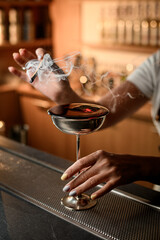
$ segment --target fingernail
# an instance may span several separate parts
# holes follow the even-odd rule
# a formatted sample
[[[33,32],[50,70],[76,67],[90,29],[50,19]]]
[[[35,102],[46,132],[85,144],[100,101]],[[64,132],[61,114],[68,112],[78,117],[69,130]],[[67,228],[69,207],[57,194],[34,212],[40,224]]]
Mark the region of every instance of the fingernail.
[[[66,180],[68,176],[65,172],[61,177],[61,180]]]
[[[70,192],[69,195],[69,196],[73,196],[77,195],[76,191],[74,190]]]
[[[14,58],[17,54],[18,53],[16,53],[11,54],[13,55]]]
[[[37,57],[38,55],[38,60],[41,60],[43,57],[43,55],[38,54]]]
[[[96,194],[92,194],[91,197],[92,200],[96,199],[97,195]]]
[[[20,53],[25,49],[21,48],[19,49],[19,53]]]
[[[64,187],[63,190],[65,192],[67,192],[70,188],[70,186],[68,185]]]

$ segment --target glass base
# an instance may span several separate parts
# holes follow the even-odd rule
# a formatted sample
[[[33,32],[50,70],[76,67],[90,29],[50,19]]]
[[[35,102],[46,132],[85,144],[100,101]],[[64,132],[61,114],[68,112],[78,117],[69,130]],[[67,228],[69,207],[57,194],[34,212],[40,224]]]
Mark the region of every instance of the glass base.
[[[97,202],[97,200],[92,200],[89,195],[84,194],[80,194],[82,195],[74,197],[72,196],[67,196],[61,199],[61,204],[65,206],[65,208],[69,209],[70,210],[82,210],[89,209],[95,206]]]

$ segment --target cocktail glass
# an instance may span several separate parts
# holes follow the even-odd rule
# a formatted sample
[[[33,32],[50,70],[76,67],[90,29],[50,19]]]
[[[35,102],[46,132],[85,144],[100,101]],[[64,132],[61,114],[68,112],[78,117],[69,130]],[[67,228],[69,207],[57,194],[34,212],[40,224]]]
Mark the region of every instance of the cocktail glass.
[[[55,106],[48,110],[48,114],[51,115],[52,120],[55,126],[60,130],[65,133],[72,134],[76,135],[76,159],[77,161],[80,157],[80,135],[83,135],[91,133],[97,131],[102,125],[103,124],[107,114],[110,113],[108,109],[102,106],[96,104],[82,103],[70,103],[72,104],[63,105],[59,105]],[[89,195],[88,195],[84,193],[83,194],[73,197],[75,196],[65,196],[65,197],[61,199],[61,204],[65,206],[67,208],[71,210],[81,210],[88,209],[96,205],[97,201],[98,200],[92,200]]]

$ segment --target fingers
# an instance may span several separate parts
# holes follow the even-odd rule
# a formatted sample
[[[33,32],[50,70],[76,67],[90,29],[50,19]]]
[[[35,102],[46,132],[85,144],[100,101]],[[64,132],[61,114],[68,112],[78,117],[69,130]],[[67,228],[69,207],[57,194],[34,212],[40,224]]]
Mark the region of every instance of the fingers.
[[[13,58],[16,63],[21,67],[24,67],[27,61],[26,61],[24,57],[23,57],[18,53],[13,53]]]
[[[8,67],[9,72],[10,72],[16,76],[22,79],[23,80],[28,81],[28,78],[25,72],[23,71],[21,71],[14,67]]]
[[[43,48],[38,48],[37,50],[36,48],[36,53],[38,60],[41,60],[46,52]]]
[[[117,166],[116,168],[117,162],[115,162],[115,166],[114,165],[111,161],[111,155],[113,159],[114,158],[113,154],[110,154],[101,150],[98,151],[87,156],[77,161],[70,167],[66,170],[62,176],[62,180],[65,180],[76,174],[76,173],[81,171],[81,169],[88,167],[88,168],[67,184],[63,189],[64,192],[69,192],[69,195],[72,196],[80,195],[82,193],[98,185],[98,184],[106,182],[106,184],[100,189],[91,195],[91,198],[94,199],[104,195],[106,193],[107,193],[117,186],[121,181],[121,174],[119,174],[119,170],[117,173]]]
[[[118,185],[116,181],[109,180],[111,181],[109,181],[102,187],[97,191],[93,193],[92,192],[91,199],[95,199],[103,196],[104,195],[109,192],[116,187],[118,186],[116,185]]]
[[[70,191],[69,194],[71,196],[79,195],[84,192],[98,185],[101,181],[101,179],[99,175],[95,175],[91,177],[86,180],[82,180],[84,179],[80,177],[82,176],[77,177],[77,182],[76,179],[75,179],[69,183],[64,187],[63,191]],[[67,190],[66,188],[67,186]]]
[[[37,49],[36,51],[36,55],[29,51],[23,48],[22,50],[22,48],[18,50],[20,51],[18,52],[13,53],[13,58],[16,63],[22,68],[26,66],[24,65],[29,61],[33,59],[36,59],[38,55],[39,58],[39,55],[43,56],[45,52],[42,48]],[[16,76],[26,81],[28,81],[29,80],[27,74],[24,72],[14,67],[8,67],[9,72],[10,72]]]
[[[27,62],[32,59],[36,58],[36,56],[32,53],[29,51],[25,49],[19,49],[19,52],[13,53],[13,58],[17,64],[21,67],[24,67]]]
[[[95,152],[87,156],[82,158],[77,161],[70,167],[65,171],[61,177],[61,180],[66,180],[73,176],[74,175],[78,172],[79,172],[83,169],[88,167],[92,165],[96,162],[97,158],[97,152]]]
[[[36,59],[38,56],[38,60],[40,60],[42,57],[43,59],[43,57],[46,52],[43,48],[39,48],[37,49],[36,50],[36,55],[29,51],[25,49],[19,49],[19,52],[17,53],[13,53],[13,57],[17,64],[21,66],[22,68],[29,60]]]
[[[88,178],[88,176],[81,178],[81,176],[79,176],[75,179],[74,179],[66,185],[63,189],[64,192],[68,192],[69,190],[69,196],[75,196],[79,195],[88,190],[94,187],[103,182],[104,176],[103,176],[99,174],[97,175],[93,175],[92,177]],[[91,198],[94,199],[98,198],[109,192],[114,188],[118,186],[119,178],[117,178],[113,179],[108,177],[108,180],[104,186],[102,187],[97,191],[93,193],[92,192]],[[86,179],[88,180],[85,180]]]
[[[19,54],[27,61],[28,61],[32,59],[36,58],[36,55],[29,51],[25,49],[19,49]]]
[[[107,179],[106,174],[105,172],[99,174],[99,170],[96,169],[95,164],[92,165],[94,166],[89,167],[85,170],[82,172],[65,186],[63,189],[64,192],[66,192],[70,191],[69,195],[71,196],[78,195],[86,191],[91,188],[95,187],[96,186],[100,183]]]
[[[24,48],[23,49],[19,49],[19,52],[17,52],[13,53],[13,57],[15,61],[20,67],[24,67],[26,63],[30,60],[35,59],[38,57],[38,60],[42,59],[44,55],[47,52],[42,48],[40,48],[36,49],[36,55],[29,51]]]

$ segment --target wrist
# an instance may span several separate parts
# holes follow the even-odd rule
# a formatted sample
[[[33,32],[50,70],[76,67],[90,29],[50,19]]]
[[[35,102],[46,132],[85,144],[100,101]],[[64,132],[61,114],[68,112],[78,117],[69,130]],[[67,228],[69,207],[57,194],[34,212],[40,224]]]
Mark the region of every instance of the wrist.
[[[158,157],[152,157],[148,156],[146,157],[142,157],[144,158],[143,165],[143,169],[142,173],[143,171],[142,177],[143,177],[142,181],[143,180],[157,184],[159,184],[160,186],[160,158]]]
[[[75,102],[83,102],[83,99],[78,96],[70,86],[67,82],[66,83],[62,83],[64,84],[60,86],[58,91],[56,91],[52,97],[52,100],[58,104],[60,105],[67,104]]]

